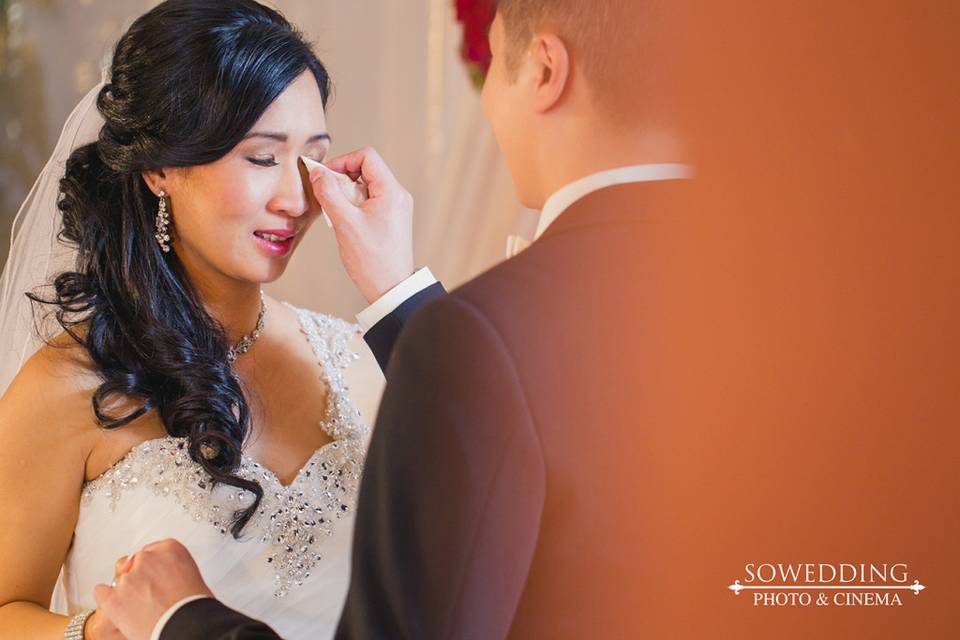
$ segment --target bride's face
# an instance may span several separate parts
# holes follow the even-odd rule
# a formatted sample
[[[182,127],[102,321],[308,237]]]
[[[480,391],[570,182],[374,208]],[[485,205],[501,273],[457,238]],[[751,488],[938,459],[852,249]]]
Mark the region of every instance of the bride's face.
[[[321,162],[329,149],[330,139],[327,133],[322,97],[313,75],[307,70],[274,101],[241,142],[222,158],[210,164],[166,171],[163,185],[169,195],[174,249],[193,276],[202,278],[212,270],[235,280],[261,283],[273,281],[281,275],[294,251],[320,213],[319,205],[310,191],[305,169],[298,159],[301,154]]]

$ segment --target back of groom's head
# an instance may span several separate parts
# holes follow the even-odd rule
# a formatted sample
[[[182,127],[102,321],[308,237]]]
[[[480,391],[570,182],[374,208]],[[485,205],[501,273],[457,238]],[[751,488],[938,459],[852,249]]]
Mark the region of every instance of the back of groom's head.
[[[655,0],[602,0],[595,2],[580,0],[499,0],[497,10],[503,24],[505,65],[511,77],[515,79],[523,59],[535,36],[541,32],[555,33],[562,40],[569,53],[573,68],[578,71],[591,87],[598,107],[612,117],[627,118],[639,116],[642,110],[656,108],[657,101],[664,97],[658,86],[666,76],[662,48],[666,45],[665,38],[670,12]]]
[[[490,38],[493,59],[484,89],[484,108],[512,174],[520,200],[527,206],[541,207],[544,199],[563,184],[598,170],[626,164],[675,160],[672,135],[673,96],[669,49],[678,11],[672,5],[654,0],[499,0]]]

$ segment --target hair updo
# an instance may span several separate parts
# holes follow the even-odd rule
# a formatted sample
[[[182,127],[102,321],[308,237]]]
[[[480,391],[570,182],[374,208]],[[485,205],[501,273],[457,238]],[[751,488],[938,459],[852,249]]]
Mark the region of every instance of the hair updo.
[[[110,81],[100,92],[96,104],[105,121],[97,142],[77,148],[67,161],[58,204],[64,226],[59,239],[78,248],[75,269],[57,275],[50,299],[28,294],[34,302],[54,306],[59,325],[86,349],[103,381],[92,397],[94,413],[102,428],[120,428],[155,408],[169,435],[187,438],[190,456],[216,481],[252,492],[256,498],[249,508],[236,512],[231,530],[236,538],[259,506],[263,492],[258,483],[237,476],[242,444],[249,429],[249,410],[242,389],[227,360],[228,340],[224,327],[210,316],[175,251],[164,254],[154,238],[158,199],[146,185],[140,172],[167,167],[185,167],[210,163],[224,156],[239,142],[271,104],[302,73],[308,69],[315,78],[325,107],[330,90],[329,75],[301,34],[278,12],[251,0],[166,0],[136,20],[115,46]],[[113,415],[105,408],[110,397],[134,399],[139,407],[124,415]],[[85,336],[74,328],[84,323]]]

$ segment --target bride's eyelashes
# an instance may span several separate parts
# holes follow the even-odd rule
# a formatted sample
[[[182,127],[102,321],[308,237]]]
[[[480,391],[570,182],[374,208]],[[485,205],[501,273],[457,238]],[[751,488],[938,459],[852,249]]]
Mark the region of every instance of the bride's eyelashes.
[[[272,167],[278,165],[274,156],[268,156],[264,157],[247,157],[246,159],[253,164],[264,167]],[[321,163],[324,156],[304,156]]]
[[[248,157],[247,160],[256,165],[264,167],[270,167],[275,166],[278,164],[272,156],[266,158]]]

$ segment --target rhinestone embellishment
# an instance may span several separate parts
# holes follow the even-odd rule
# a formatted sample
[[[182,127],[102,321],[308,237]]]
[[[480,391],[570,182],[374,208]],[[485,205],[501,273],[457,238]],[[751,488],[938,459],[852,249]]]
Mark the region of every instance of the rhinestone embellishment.
[[[228,349],[227,356],[227,360],[232,363],[240,355],[247,353],[252,346],[260,337],[264,328],[265,308],[264,292],[261,288],[260,293],[260,307],[255,327],[249,334],[243,335],[236,344]]]
[[[263,498],[259,508],[243,530],[238,545],[251,533],[270,548],[266,560],[274,573],[274,596],[282,597],[309,577],[311,571],[322,559],[322,541],[335,533],[336,522],[353,513],[361,475],[368,429],[360,420],[360,413],[348,399],[343,369],[359,357],[348,349],[348,341],[357,328],[342,320],[296,308],[284,302],[298,314],[302,329],[321,364],[328,385],[326,418],[319,424],[334,440],[316,450],[289,485],[283,485],[272,471],[243,454],[237,475],[258,482],[263,489]],[[168,497],[181,505],[194,521],[207,522],[231,542],[230,525],[234,512],[252,505],[254,494],[226,485],[214,485],[210,476],[189,456],[186,438],[167,436],[140,443],[110,469],[84,486],[81,500],[85,505],[100,495],[114,510],[128,489],[140,486],[149,487],[156,496]]]
[[[167,206],[167,196],[165,191],[161,190],[158,195],[158,211],[155,222],[155,238],[164,254],[170,252],[170,237],[169,232],[170,218]]]

